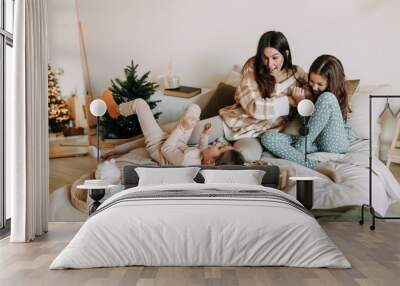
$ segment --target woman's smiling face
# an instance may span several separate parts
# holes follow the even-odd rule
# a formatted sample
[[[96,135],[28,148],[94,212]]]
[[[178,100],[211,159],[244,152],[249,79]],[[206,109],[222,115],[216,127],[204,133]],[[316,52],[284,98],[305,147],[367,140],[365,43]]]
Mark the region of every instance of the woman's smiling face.
[[[270,74],[271,75],[275,77],[281,72],[282,67],[284,63],[284,58],[282,54],[277,50],[276,49],[271,47],[268,47],[264,49],[264,63],[266,67],[268,67]]]
[[[323,92],[327,90],[328,86],[328,80],[324,77],[317,73],[311,72],[309,76],[309,85],[314,95],[319,95]]]

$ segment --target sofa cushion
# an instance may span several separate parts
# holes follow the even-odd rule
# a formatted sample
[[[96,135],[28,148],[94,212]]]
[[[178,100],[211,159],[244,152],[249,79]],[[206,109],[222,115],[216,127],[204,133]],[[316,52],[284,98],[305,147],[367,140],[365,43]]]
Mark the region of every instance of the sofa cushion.
[[[218,115],[218,111],[222,108],[227,106],[232,105],[235,103],[234,97],[236,89],[235,87],[221,82],[218,86],[214,94],[210,99],[208,103],[203,109],[201,115],[201,119],[204,119],[212,117]]]

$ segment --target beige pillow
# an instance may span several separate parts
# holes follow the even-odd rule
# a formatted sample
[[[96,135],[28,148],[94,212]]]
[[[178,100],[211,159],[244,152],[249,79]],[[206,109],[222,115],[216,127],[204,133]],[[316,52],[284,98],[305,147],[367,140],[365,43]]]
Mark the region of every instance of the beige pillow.
[[[354,94],[356,91],[360,83],[360,80],[358,79],[354,79],[356,80],[346,80],[345,83],[345,88],[348,95],[349,102],[351,102],[351,99]]]

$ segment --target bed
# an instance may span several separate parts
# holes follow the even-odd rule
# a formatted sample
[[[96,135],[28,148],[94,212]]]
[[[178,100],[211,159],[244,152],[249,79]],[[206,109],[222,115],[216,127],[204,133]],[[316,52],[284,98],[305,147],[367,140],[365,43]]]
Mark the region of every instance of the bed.
[[[314,199],[313,212],[321,215],[338,213],[343,212],[352,212],[357,215],[357,221],[359,218],[359,209],[362,204],[368,203],[369,199],[369,166],[368,151],[369,145],[368,140],[356,139],[351,143],[351,151],[346,154],[318,153],[310,154],[309,158],[317,159],[322,162],[329,161],[331,165],[342,178],[342,183],[336,184],[323,175],[313,170],[292,162],[286,160],[274,158],[266,152],[263,153],[262,160],[281,167],[290,166],[296,170],[296,176],[316,176],[321,178],[314,182]],[[390,205],[400,200],[400,185],[387,167],[377,158],[372,157],[372,172],[373,206],[380,215],[385,215]],[[289,190],[289,194],[295,196],[296,189],[294,187]]]
[[[241,198],[225,197],[223,208],[212,200],[194,198],[186,201],[190,206],[182,204],[179,197],[173,197],[166,199],[138,204],[133,201],[121,201],[114,205],[120,196],[131,195],[143,191],[172,191],[176,190],[226,192],[238,190],[234,185],[228,186],[197,184],[174,186],[142,187],[137,186],[128,180],[129,189],[116,194],[106,201],[102,207],[112,205],[89,219],[71,242],[52,263],[51,269],[101,267],[131,265],[249,265],[280,265],[302,267],[349,267],[348,262],[319,226],[317,221],[306,212],[292,206],[275,205],[267,200],[260,202]],[[338,210],[342,212],[359,206],[368,201],[368,140],[353,140],[349,154],[336,154],[316,153],[309,156],[322,161],[330,161],[332,165],[343,178],[341,184],[336,184],[317,172],[286,160],[273,158],[265,151],[261,159],[282,168],[289,167],[294,168],[297,176],[319,176],[320,180],[315,181],[314,194],[314,211],[323,211],[330,212]],[[373,199],[375,210],[384,216],[391,203],[399,200],[399,184],[384,164],[373,157]],[[324,244],[319,250],[328,249],[331,255],[320,260],[301,259],[293,253],[293,237],[302,241],[304,246],[311,241]],[[114,166],[121,167],[136,163],[153,164],[144,148],[139,148],[117,159]],[[288,190],[288,195],[269,186],[246,186],[242,185],[239,190],[246,191],[265,191],[295,202],[295,186]],[[273,253],[277,257],[273,249],[281,249],[279,259],[275,259],[268,255],[257,255],[257,253]],[[137,254],[132,247],[136,244],[140,250],[144,244],[146,249]],[[313,253],[314,248],[310,246],[302,254]],[[233,247],[228,251],[221,251],[221,246]],[[132,241],[137,229],[141,230],[140,235]],[[261,251],[261,245],[268,248],[266,252]],[[255,243],[255,238],[261,238],[260,244]],[[171,248],[178,256],[171,255]],[[204,252],[204,256],[192,255]],[[293,254],[285,258],[287,251]]]
[[[368,166],[369,131],[370,127],[367,123],[369,119],[369,103],[368,99],[370,94],[388,94],[392,92],[390,85],[361,85],[357,87],[359,80],[350,97],[352,113],[348,121],[353,131],[353,140],[351,144],[351,150],[348,154],[315,153],[307,156],[324,162],[329,160],[343,179],[340,184],[335,184],[326,177],[315,171],[286,160],[275,158],[265,151],[260,159],[261,163],[278,165],[282,169],[295,170],[296,176],[316,176],[322,178],[315,182],[313,211],[318,217],[335,215],[334,220],[343,213],[346,220],[359,220],[359,209],[362,204],[368,203],[369,199]],[[379,159],[373,157],[373,204],[375,211],[384,216],[387,212],[390,205],[400,200],[400,186],[390,171]],[[121,170],[126,164],[156,164],[151,159],[144,148],[137,148],[115,160],[115,165],[109,163],[109,167]],[[377,150],[374,154],[379,153],[379,138],[383,134],[380,116],[386,101],[377,99],[372,107],[371,119],[372,142]],[[240,80],[240,68],[235,67],[226,78],[225,83],[232,86],[228,95],[224,95],[217,90],[214,96],[220,99],[221,97],[232,100],[235,88]],[[214,113],[209,113],[210,107],[206,107],[203,112],[209,116],[213,116],[218,109],[230,103],[211,98],[210,102],[213,106]],[[102,171],[100,166],[98,170],[97,178],[107,179],[107,170]],[[287,191],[290,195],[295,196],[296,189],[294,185]],[[108,180],[112,184],[118,183],[119,177]],[[351,213],[352,217],[347,217],[346,213]]]
[[[348,268],[352,266],[326,234],[312,215],[291,196],[274,188],[263,185],[228,183],[209,183],[206,179],[205,183],[192,183],[134,186],[116,194],[106,200],[86,222],[68,245],[51,264],[50,269],[105,267],[112,267],[133,265],[156,266],[279,266]],[[269,175],[265,172],[263,179]]]
[[[159,266],[215,265],[224,266],[276,266],[349,268],[350,264],[321,228],[315,218],[294,199],[296,190],[294,186],[287,190],[287,194],[269,186],[190,183],[177,185],[135,186],[115,194],[104,202],[98,213],[88,219],[71,242],[51,264],[50,269],[104,267],[134,265]],[[358,133],[351,146],[351,152],[344,154],[314,153],[308,157],[323,161],[329,161],[343,179],[340,184],[336,184],[320,173],[289,161],[272,157],[265,151],[259,162],[278,166],[282,169],[295,169],[295,176],[306,176],[319,177],[314,186],[313,212],[344,212],[358,207],[368,202],[368,130],[367,119],[368,109],[364,99],[372,91],[368,90],[359,95],[360,102],[356,102],[357,96],[352,97],[353,108],[352,127]],[[390,205],[400,199],[400,187],[393,175],[377,158],[373,158],[373,206],[380,215],[385,215]],[[109,183],[117,183],[119,171],[125,166],[131,164],[144,164],[155,165],[144,148],[137,148],[111,162],[100,165],[96,173],[96,179],[107,179],[107,172],[105,166],[110,167],[117,176],[110,178]],[[379,114],[381,107],[377,106],[375,114]],[[140,197],[144,193],[150,197]]]
[[[350,152],[346,154],[342,154],[324,153],[322,152],[311,154],[307,157],[316,159],[322,162],[329,161],[334,169],[335,168],[342,178],[341,184],[336,184],[323,175],[313,170],[283,159],[278,159],[274,157],[268,152],[264,152],[258,164],[270,164],[279,166],[282,169],[287,169],[294,170],[293,176],[306,176],[319,177],[320,180],[315,181],[313,212],[319,217],[330,216],[334,215],[334,220],[336,218],[355,221],[359,221],[359,209],[362,204],[367,203],[369,199],[368,170],[368,152],[369,144],[367,139],[353,139]],[[381,215],[385,215],[390,205],[400,200],[400,185],[386,166],[381,161],[374,157],[373,160],[373,204],[376,211]],[[108,162],[99,166],[96,178],[105,179],[114,184],[119,182],[119,176],[111,178],[108,175],[110,167],[116,170],[115,174],[122,170],[124,166],[132,164],[138,164],[157,165],[150,158],[145,148],[137,148],[118,158],[112,163]],[[286,192],[295,197],[296,189],[294,185]],[[350,212],[351,217],[347,217]]]

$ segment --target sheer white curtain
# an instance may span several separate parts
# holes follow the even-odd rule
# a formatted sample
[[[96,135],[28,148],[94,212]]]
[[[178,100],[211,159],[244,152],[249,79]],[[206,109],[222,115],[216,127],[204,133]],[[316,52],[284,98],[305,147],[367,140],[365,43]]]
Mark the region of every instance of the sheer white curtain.
[[[25,242],[30,241],[46,232],[48,228],[48,148],[47,73],[47,29],[46,0],[17,0],[15,4],[14,60],[15,60],[13,79],[13,95],[6,99],[7,110],[6,115],[6,162],[7,166],[6,187],[11,188],[11,199],[12,203],[11,218],[11,231],[10,242]]]

